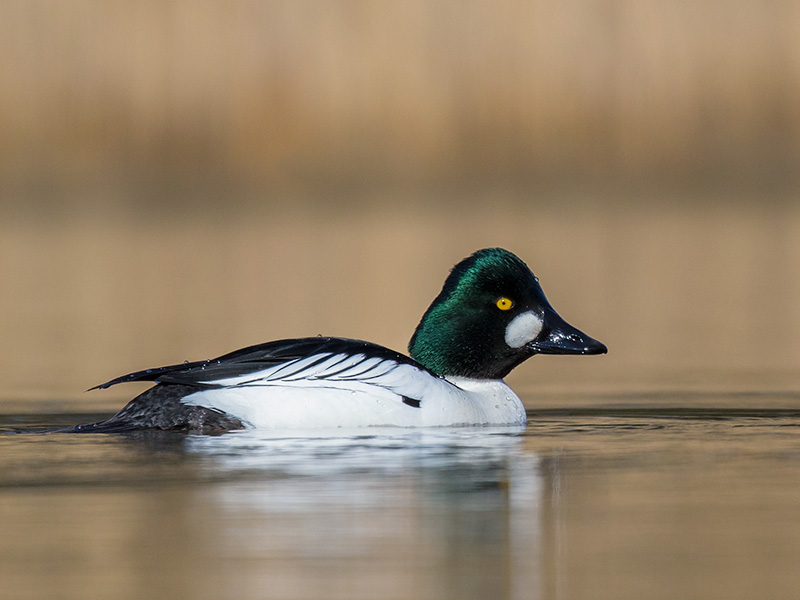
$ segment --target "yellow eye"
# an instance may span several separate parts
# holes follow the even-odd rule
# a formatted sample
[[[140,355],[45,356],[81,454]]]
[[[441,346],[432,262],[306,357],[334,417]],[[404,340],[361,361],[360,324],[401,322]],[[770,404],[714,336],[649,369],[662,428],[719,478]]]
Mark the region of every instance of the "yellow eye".
[[[513,305],[513,301],[506,297],[502,297],[497,300],[496,305],[500,310],[505,311],[510,310]]]

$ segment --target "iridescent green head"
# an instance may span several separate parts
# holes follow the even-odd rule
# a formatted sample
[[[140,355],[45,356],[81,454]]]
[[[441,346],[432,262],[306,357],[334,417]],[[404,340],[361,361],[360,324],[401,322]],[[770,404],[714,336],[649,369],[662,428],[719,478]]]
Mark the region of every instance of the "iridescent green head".
[[[489,379],[502,378],[520,363],[536,353],[553,354],[601,354],[607,351],[606,346],[564,322],[549,304],[536,278],[524,262],[511,252],[500,248],[488,248],[476,252],[456,265],[446,280],[442,289],[423,316],[409,344],[410,356],[437,375]]]

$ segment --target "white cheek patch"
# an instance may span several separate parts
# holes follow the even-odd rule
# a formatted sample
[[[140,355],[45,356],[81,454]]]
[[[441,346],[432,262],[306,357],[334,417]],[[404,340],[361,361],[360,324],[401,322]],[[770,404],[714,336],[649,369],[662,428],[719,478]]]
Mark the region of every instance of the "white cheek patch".
[[[505,335],[505,340],[508,346],[512,348],[520,348],[526,344],[534,340],[540,332],[543,326],[542,320],[532,311],[526,311],[513,318],[506,328]]]

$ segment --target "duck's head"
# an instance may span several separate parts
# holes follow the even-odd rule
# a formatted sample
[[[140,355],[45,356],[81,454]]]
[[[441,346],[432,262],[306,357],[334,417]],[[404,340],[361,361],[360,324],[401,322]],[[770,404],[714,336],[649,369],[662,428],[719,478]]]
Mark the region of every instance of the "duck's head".
[[[409,344],[410,355],[421,364],[438,375],[488,379],[502,378],[523,361],[535,354],[603,354],[607,352],[606,346],[565,322],[549,304],[535,276],[523,261],[511,252],[497,247],[478,251],[455,266],[437,296],[423,316]]]

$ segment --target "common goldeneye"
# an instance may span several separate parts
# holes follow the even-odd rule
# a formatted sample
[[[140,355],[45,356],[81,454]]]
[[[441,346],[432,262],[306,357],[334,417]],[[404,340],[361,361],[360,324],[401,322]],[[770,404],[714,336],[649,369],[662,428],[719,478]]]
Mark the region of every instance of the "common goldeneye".
[[[143,370],[114,379],[92,389],[104,389],[123,382],[153,381],[157,384],[130,401],[120,412],[105,421],[62,429],[66,432],[122,432],[143,429],[175,430],[207,433],[246,428],[302,428],[384,426],[525,425],[525,408],[516,394],[501,380],[515,367],[535,354],[606,354],[606,346],[566,323],[551,307],[533,273],[515,254],[500,248],[479,250],[453,267],[441,291],[424,314],[409,343],[410,357],[373,343],[343,338],[317,337],[275,341],[238,350],[215,359]]]

